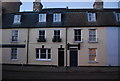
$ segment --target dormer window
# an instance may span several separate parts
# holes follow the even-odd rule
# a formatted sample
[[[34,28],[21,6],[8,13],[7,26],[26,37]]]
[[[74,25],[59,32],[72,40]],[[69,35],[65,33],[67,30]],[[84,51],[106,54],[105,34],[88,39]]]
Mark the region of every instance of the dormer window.
[[[61,13],[54,13],[53,16],[53,22],[61,22]]]
[[[39,22],[46,22],[46,14],[39,14]]]
[[[120,22],[120,13],[115,13],[116,17],[116,21],[119,22]]]
[[[14,22],[12,23],[16,24],[20,24],[21,22],[21,15],[14,15]]]
[[[95,22],[96,20],[96,14],[94,13],[88,13],[88,22]]]

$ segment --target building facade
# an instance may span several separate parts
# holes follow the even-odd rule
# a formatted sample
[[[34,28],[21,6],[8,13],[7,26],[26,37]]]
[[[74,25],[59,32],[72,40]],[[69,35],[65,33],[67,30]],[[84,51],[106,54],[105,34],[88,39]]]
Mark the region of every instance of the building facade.
[[[39,11],[38,10],[33,12],[25,12],[13,13],[3,14],[3,24],[0,30],[2,31],[2,45],[1,43],[2,51],[3,64],[21,64],[40,65],[61,66],[68,66],[72,67],[83,66],[119,66],[118,61],[117,62],[118,58],[119,55],[117,51],[118,51],[118,47],[119,41],[117,41],[119,32],[118,34],[120,23],[120,16],[119,9],[103,9],[101,6],[98,10],[97,8],[91,9],[75,9],[57,8],[43,9]],[[112,35],[114,35],[114,39],[113,37]],[[35,1],[34,4],[36,4]]]

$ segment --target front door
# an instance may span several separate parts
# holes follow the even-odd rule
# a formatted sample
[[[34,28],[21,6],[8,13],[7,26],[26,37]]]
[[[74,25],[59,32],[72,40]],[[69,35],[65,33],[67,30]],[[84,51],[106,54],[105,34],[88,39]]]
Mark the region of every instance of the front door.
[[[78,65],[78,58],[77,60],[78,56],[78,52],[77,48],[71,48],[70,51],[70,67],[77,67]]]
[[[58,51],[58,66],[64,66],[64,48],[59,48]]]

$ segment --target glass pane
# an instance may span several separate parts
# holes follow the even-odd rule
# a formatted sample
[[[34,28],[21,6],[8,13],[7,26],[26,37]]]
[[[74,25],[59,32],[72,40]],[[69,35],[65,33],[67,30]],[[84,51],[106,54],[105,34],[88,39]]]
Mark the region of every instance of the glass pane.
[[[91,54],[95,54],[96,56],[96,49],[89,49],[89,53]]]
[[[81,35],[81,30],[78,30],[78,35]]]
[[[45,30],[40,30],[39,32],[39,36],[44,35],[45,35]]]
[[[48,54],[48,59],[51,59],[51,54]]]
[[[36,58],[39,59],[39,54],[36,54]]]
[[[45,31],[43,29],[42,31],[42,35],[45,35]]]
[[[41,49],[41,54],[44,54],[42,53],[46,54],[46,49]]]
[[[77,36],[75,36],[75,41],[77,41]]]
[[[41,54],[41,58],[44,59],[46,59],[46,54]]]
[[[49,55],[51,52],[51,50],[49,48],[48,51]]]
[[[54,35],[57,35],[57,30],[54,30]]]
[[[39,49],[36,49],[36,54],[39,54]]]

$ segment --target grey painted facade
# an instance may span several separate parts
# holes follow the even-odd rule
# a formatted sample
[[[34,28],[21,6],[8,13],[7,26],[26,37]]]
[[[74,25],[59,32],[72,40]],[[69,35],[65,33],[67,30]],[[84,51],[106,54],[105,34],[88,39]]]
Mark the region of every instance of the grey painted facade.
[[[107,52],[108,56],[107,54],[108,58],[108,65],[113,66],[120,66],[118,59],[119,59],[119,50],[118,45],[119,47],[119,42],[118,38],[119,34],[118,32],[120,31],[119,29],[120,29],[119,27],[107,27],[106,30],[106,37],[107,41],[106,39],[107,43],[106,41],[107,47]]]

